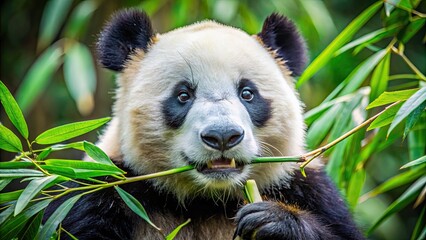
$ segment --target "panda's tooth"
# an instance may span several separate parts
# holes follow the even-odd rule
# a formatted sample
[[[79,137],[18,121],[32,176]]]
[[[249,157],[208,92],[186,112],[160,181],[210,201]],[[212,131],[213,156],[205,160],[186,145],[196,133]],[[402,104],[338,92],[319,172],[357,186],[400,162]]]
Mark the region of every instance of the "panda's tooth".
[[[236,159],[232,158],[230,163],[230,167],[232,168],[236,168],[236,165],[235,160]]]
[[[207,168],[211,169],[213,166],[212,161],[208,161],[207,164]]]

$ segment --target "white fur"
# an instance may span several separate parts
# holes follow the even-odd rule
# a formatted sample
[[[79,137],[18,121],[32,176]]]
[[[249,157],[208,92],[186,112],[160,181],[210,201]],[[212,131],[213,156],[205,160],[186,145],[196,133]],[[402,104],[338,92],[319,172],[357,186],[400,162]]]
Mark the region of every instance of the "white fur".
[[[114,119],[99,142],[99,146],[113,156],[123,156],[124,163],[139,173],[143,174],[165,170],[186,165],[186,160],[182,159],[181,152],[200,163],[220,157],[220,153],[203,145],[199,137],[199,130],[212,122],[231,122],[243,127],[245,134],[244,140],[237,146],[225,152],[226,157],[239,159],[247,163],[258,154],[266,156],[295,155],[303,153],[304,141],[304,128],[301,104],[291,82],[293,81],[286,70],[257,39],[237,29],[207,21],[158,35],[146,54],[137,55],[131,60],[119,79],[119,86],[114,112]],[[231,195],[239,195],[241,185],[249,178],[255,179],[262,189],[281,179],[290,178],[297,165],[292,163],[268,164],[246,165],[242,173],[223,181],[216,181],[194,170],[186,173],[156,179],[155,182],[160,190],[174,193],[181,200],[200,194],[210,194],[214,197],[221,199]],[[161,111],[162,100],[167,99],[175,84],[185,79],[197,86],[196,99],[183,125],[177,130],[168,128],[165,124]],[[271,100],[272,116],[264,127],[257,128],[252,124],[248,113],[238,98],[236,87],[239,80],[248,79],[255,83],[264,98]]]

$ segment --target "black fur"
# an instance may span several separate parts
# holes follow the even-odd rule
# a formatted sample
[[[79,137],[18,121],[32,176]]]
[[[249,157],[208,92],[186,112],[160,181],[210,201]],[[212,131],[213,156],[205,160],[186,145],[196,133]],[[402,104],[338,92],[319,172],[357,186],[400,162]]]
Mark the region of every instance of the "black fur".
[[[269,201],[244,206],[242,201],[235,199],[228,199],[225,205],[208,198],[199,197],[187,202],[182,206],[173,195],[157,192],[147,180],[120,186],[139,200],[145,208],[148,214],[153,213],[170,214],[183,221],[191,217],[191,223],[184,228],[197,229],[198,224],[216,216],[226,216],[229,220],[229,224],[233,224],[232,217],[236,215],[236,235],[249,236],[256,231],[256,239],[364,239],[358,231],[344,203],[333,185],[326,175],[321,171],[306,169],[307,177],[305,179],[298,171],[289,185],[274,186],[262,193]],[[113,188],[108,188],[101,191],[83,196],[72,209],[61,225],[79,239],[131,239],[137,225],[143,221],[127,207]],[[49,206],[45,215],[45,220],[65,199],[61,198]],[[67,239],[66,233],[60,239]],[[126,171],[132,171],[119,166]],[[158,233],[158,239],[163,238]],[[156,223],[161,227],[161,223]]]
[[[258,35],[262,40],[265,45],[273,50],[276,50],[279,58],[281,58],[286,61],[286,66],[291,70],[293,75],[300,75],[302,72],[305,66],[307,58],[306,55],[306,46],[304,41],[301,36],[300,36],[296,27],[291,21],[284,17],[276,13],[274,13],[267,18],[264,22],[262,30]]]
[[[251,81],[246,79],[242,79],[239,84],[238,89],[238,95],[240,95],[242,90],[247,87],[254,93],[254,97],[251,101],[247,102],[240,98],[241,101],[247,110],[254,125],[258,127],[264,126],[267,121],[271,116],[271,105],[270,101],[262,97],[257,88],[255,84]]]
[[[164,117],[166,125],[170,126],[170,127],[175,129],[180,127],[183,123],[185,119],[187,114],[191,108],[195,97],[195,89],[191,87],[188,82],[183,81],[176,84],[171,95],[167,99],[162,102],[162,110]],[[179,93],[183,91],[189,93],[190,99],[188,102],[184,103],[179,102],[178,97]]]
[[[116,13],[106,26],[101,33],[97,46],[97,50],[100,61],[104,67],[116,71],[121,71],[124,67],[126,62],[131,54],[137,49],[142,49],[146,51],[154,34],[150,20],[146,13],[141,11],[132,9],[133,10],[124,10]]]

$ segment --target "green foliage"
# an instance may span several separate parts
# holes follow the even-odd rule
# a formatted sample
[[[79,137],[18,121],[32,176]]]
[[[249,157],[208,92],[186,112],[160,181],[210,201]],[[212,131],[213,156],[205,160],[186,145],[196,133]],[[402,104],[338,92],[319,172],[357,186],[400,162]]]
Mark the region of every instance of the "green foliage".
[[[405,209],[414,208],[420,212],[415,227],[406,231],[411,233],[411,239],[423,239],[426,234],[424,227],[425,172],[426,126],[426,79],[423,65],[416,66],[414,58],[421,40],[426,19],[422,0],[396,0],[375,2],[350,22],[320,54],[315,47],[322,41],[328,41],[327,37],[336,35],[332,16],[323,1],[214,1],[162,0],[158,1],[143,1],[138,5],[152,16],[160,15],[168,25],[165,29],[182,26],[203,18],[212,18],[241,27],[251,33],[258,32],[265,14],[261,10],[268,13],[279,10],[297,21],[308,40],[315,58],[296,83],[302,89],[315,81],[339,83],[323,101],[304,115],[308,126],[307,141],[311,155],[254,159],[252,163],[305,161],[323,154],[327,171],[346,197],[352,211],[356,214],[365,210],[364,203],[368,201],[381,201],[380,196],[385,195],[395,201],[379,203],[388,207],[374,217],[357,216],[367,227],[369,234],[384,238],[391,236],[380,232],[386,221]],[[16,129],[8,129],[5,118],[0,125],[0,149],[17,154],[11,161],[0,162],[0,225],[2,232],[0,239],[36,239],[58,238],[67,231],[59,224],[81,196],[113,186],[125,203],[143,219],[155,227],[141,203],[118,186],[125,183],[192,170],[189,166],[135,179],[126,178],[124,174],[98,146],[86,141],[70,142],[71,139],[94,130],[109,122],[108,118],[71,123],[50,129],[31,139],[25,118],[37,106],[36,100],[48,92],[48,85],[57,84],[58,69],[63,69],[64,85],[75,103],[80,114],[85,115],[92,113],[97,74],[92,55],[84,39],[91,26],[93,14],[99,12],[103,1],[91,0],[77,2],[72,0],[56,1],[51,0],[44,6],[37,42],[37,54],[16,92],[16,101],[4,84],[0,81],[0,100],[10,122]],[[76,191],[83,193],[69,199],[60,206],[44,225],[40,224],[45,209],[51,201]],[[49,156],[54,152],[72,150],[82,151],[95,161],[93,162],[65,159],[55,159]],[[87,183],[71,189],[51,190],[50,187],[69,181],[80,183],[81,178]],[[15,191],[2,191],[15,181],[26,181],[29,185]],[[401,145],[406,147],[400,158],[388,158],[394,153],[393,148]],[[188,219],[165,238],[173,239],[181,228],[190,223]],[[100,176],[111,176],[114,181],[107,183],[94,179]],[[391,160],[396,168],[394,172],[389,172]],[[333,142],[324,152],[320,151],[328,142]],[[310,80],[315,76],[319,76],[324,79]],[[167,8],[167,14],[160,14]],[[189,16],[188,12],[198,13]],[[324,74],[328,71],[336,74]],[[383,177],[383,172],[390,173]]]

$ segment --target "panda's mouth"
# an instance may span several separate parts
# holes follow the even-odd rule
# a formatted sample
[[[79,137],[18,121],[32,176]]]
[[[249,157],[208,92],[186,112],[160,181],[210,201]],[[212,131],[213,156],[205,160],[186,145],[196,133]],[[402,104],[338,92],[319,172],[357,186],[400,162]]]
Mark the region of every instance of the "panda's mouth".
[[[229,158],[221,157],[222,158],[214,159],[210,160],[203,164],[196,163],[193,161],[189,161],[190,164],[194,165],[197,171],[204,174],[223,172],[223,173],[240,172],[241,172],[244,166],[244,164],[238,161],[233,158]]]

